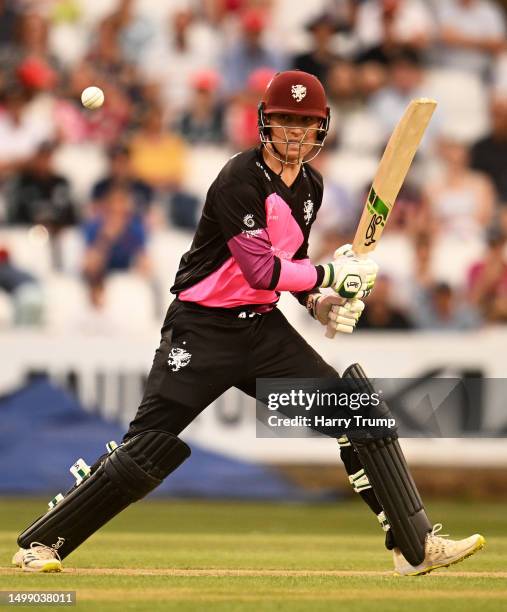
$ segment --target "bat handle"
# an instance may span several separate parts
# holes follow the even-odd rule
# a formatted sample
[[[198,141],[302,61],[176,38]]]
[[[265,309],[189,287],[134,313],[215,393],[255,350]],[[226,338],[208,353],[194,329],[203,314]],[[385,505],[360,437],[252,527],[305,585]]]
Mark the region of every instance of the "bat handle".
[[[326,329],[325,336],[326,338],[333,339],[336,333],[336,330],[332,329],[330,325],[328,324]]]

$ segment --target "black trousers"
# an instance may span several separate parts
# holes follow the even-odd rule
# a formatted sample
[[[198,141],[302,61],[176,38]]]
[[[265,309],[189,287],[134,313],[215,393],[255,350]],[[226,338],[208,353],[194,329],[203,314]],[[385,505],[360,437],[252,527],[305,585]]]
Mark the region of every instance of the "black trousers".
[[[148,379],[143,399],[124,439],[150,429],[160,429],[177,435],[184,429],[211,403],[229,388],[236,387],[255,398],[256,378],[319,378],[339,376],[337,372],[322,359],[288,322],[282,313],[276,308],[265,314],[255,314],[249,311],[207,308],[193,303],[183,302],[176,299],[169,307],[162,330],[162,335]]]
[[[143,399],[137,413],[124,437],[124,441],[146,430],[157,429],[178,435],[211,403],[229,388],[236,387],[255,398],[256,378],[331,378],[339,376],[288,322],[282,313],[276,308],[268,313],[260,315],[247,311],[208,308],[175,299],[169,308],[162,329],[162,335],[148,379]],[[341,445],[340,455],[348,475],[354,477],[362,467],[357,454],[350,445]],[[383,510],[371,487],[361,491],[360,496],[377,516]],[[391,549],[394,542],[385,543]]]

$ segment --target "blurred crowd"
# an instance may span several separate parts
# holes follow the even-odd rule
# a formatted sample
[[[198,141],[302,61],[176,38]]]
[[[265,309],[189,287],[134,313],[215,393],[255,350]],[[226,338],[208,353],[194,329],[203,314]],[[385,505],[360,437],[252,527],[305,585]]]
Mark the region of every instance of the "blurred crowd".
[[[333,121],[324,151],[312,162],[325,176],[325,195],[310,250],[317,261],[328,259],[338,245],[351,239],[382,149],[409,100],[416,97],[434,97],[440,103],[378,250],[382,274],[360,324],[363,329],[419,329],[460,330],[507,322],[507,43],[504,6],[489,0],[229,0],[101,0],[0,0],[0,325],[47,325],[52,305],[70,299],[66,284],[49,299],[47,288],[65,278],[81,285],[87,307],[86,322],[111,327],[103,306],[110,298],[109,281],[126,275],[145,285],[154,296],[154,319],[167,302],[168,270],[174,271],[182,252],[180,246],[191,239],[209,182],[232,153],[258,144],[257,103],[273,73],[295,67],[318,75],[327,89]],[[91,112],[80,104],[81,91],[92,84],[105,91],[105,106]]]

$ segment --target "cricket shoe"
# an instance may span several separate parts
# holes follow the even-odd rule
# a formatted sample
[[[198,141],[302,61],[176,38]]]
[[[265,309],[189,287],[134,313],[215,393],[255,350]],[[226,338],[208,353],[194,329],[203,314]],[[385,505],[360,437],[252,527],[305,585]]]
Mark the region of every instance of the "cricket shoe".
[[[19,548],[17,552],[13,555],[11,562],[13,566],[21,568],[22,566],[22,559],[24,554],[29,549]]]
[[[425,544],[425,557],[422,563],[416,566],[410,565],[398,548],[393,548],[393,554],[395,569],[395,574],[403,576],[413,576],[426,574],[436,569],[449,566],[465,559],[481,549],[485,544],[485,540],[482,535],[476,534],[461,540],[456,540],[446,539],[446,536],[436,535],[442,530],[442,524],[435,524],[431,532],[427,533]]]
[[[62,565],[60,557],[57,551],[52,548],[37,542],[32,542],[29,549],[25,549],[22,555],[22,562],[21,566],[23,571],[30,572],[40,572],[47,573],[62,572]]]

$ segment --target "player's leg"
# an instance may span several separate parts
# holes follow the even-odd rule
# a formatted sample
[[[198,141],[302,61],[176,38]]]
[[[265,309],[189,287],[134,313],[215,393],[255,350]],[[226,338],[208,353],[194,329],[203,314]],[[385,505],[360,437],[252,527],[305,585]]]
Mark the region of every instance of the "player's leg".
[[[393,550],[395,570],[399,575],[415,575],[424,574],[441,567],[450,565],[466,558],[482,548],[485,542],[484,538],[477,534],[456,542],[438,534],[443,525],[437,524],[432,527],[427,516],[421,497],[411,475],[395,430],[387,435],[368,435],[358,432],[351,432],[350,440],[357,453],[367,475],[369,482],[382,505],[390,523],[394,541],[396,545]],[[348,379],[352,391],[372,395],[375,391],[371,382],[358,364],[353,364],[342,375]],[[386,403],[382,400],[371,416],[382,419],[393,417]]]
[[[302,337],[288,322],[280,311],[276,310],[259,322],[257,346],[255,352],[255,368],[248,371],[248,377],[236,386],[255,399],[255,379],[263,377],[280,378],[330,378],[339,377],[338,372],[326,362]],[[394,546],[388,522],[382,507],[369,483],[356,451],[344,435],[338,440],[340,455],[350,482],[354,489],[373,512],[386,534],[386,546],[391,550]]]
[[[133,502],[143,497],[157,486],[190,455],[190,448],[177,436],[204,408],[234,383],[235,373],[246,367],[246,355],[243,350],[249,325],[235,321],[237,329],[231,335],[231,321],[205,312],[199,312],[179,302],[175,302],[170,307],[162,332],[162,338],[149,375],[143,401],[121,445],[99,458],[84,479],[75,486],[48,512],[34,521],[18,538],[19,546],[26,550],[23,556],[23,568],[27,571],[58,571],[61,567],[60,561],[108,521]]]
[[[447,540],[437,535],[439,525],[432,528],[396,436],[380,440],[356,439],[350,441],[343,436],[340,449],[350,480],[355,489],[372,509],[387,532],[386,545],[394,548],[395,569],[401,574],[417,575],[461,560],[483,547],[484,539],[478,534],[460,541]],[[250,379],[242,382],[240,387],[252,393],[252,381],[260,377],[299,378],[330,378],[338,375],[304,340],[278,311],[263,321],[263,329],[259,328],[253,369],[249,370]],[[371,384],[360,367],[356,365],[347,369],[344,374],[361,388]],[[381,409],[388,410],[384,403]]]

